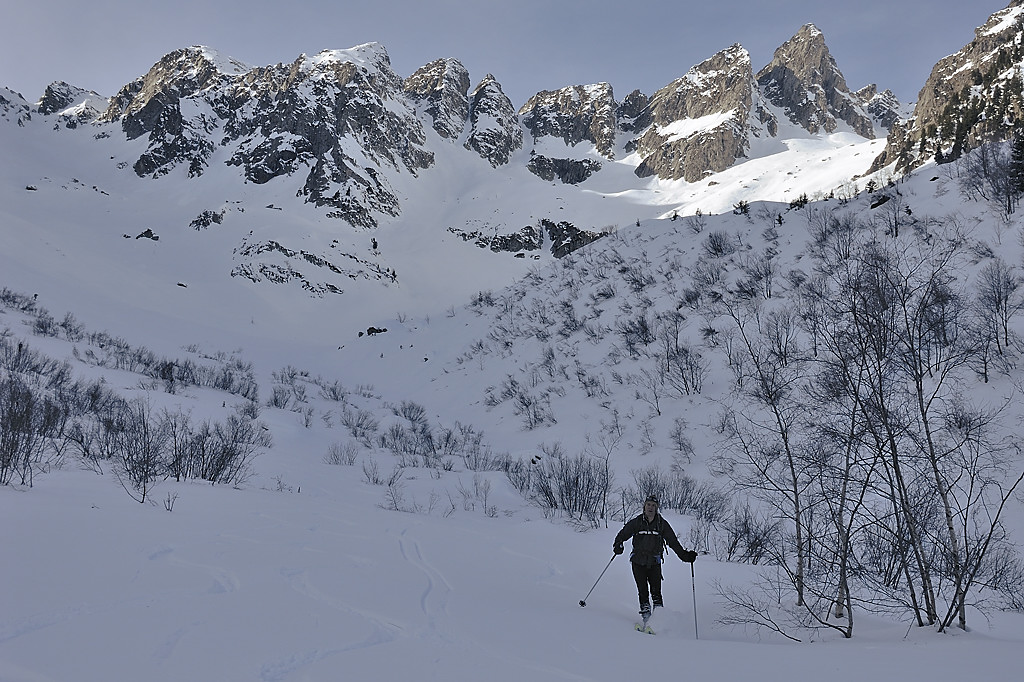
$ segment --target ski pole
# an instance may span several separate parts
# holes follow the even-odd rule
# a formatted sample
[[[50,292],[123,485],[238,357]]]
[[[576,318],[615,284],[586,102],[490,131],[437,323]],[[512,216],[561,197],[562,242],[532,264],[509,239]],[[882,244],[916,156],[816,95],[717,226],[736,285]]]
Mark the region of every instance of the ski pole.
[[[697,608],[695,590],[694,563],[691,561],[691,583],[693,595],[693,608],[695,631],[695,639],[699,639],[698,623],[697,618]]]
[[[579,601],[579,605],[582,607],[586,607],[586,600],[590,595],[596,587],[598,583],[603,576],[614,559],[616,555],[614,553],[606,566],[599,576],[597,580],[591,588],[587,594],[585,598]]]

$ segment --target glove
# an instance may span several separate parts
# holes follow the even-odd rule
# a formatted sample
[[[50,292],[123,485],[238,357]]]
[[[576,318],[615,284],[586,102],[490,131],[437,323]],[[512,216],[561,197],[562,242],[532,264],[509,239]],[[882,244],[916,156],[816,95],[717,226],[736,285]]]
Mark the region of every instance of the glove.
[[[693,563],[696,559],[698,555],[695,551],[688,550],[684,550],[679,556],[682,561],[689,563]]]
[[[618,544],[614,545],[613,550],[615,555],[620,555],[624,552],[624,548],[622,544]]]

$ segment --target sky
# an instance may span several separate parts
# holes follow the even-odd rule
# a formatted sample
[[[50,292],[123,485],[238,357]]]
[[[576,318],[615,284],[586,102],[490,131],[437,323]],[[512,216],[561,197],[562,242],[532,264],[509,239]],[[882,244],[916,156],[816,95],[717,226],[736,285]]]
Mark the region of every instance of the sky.
[[[632,0],[377,0],[371,3],[312,0],[284,5],[266,0],[180,0],[174,3],[119,0],[6,0],[0,50],[0,84],[20,93],[31,102],[37,101],[49,83],[60,80],[109,96],[146,71],[166,53],[197,43],[254,66],[291,62],[300,55],[376,41],[386,46],[396,72],[404,78],[434,58],[455,57],[467,67],[474,84],[491,72],[517,107],[538,91],[599,82],[610,82],[619,100],[637,87],[648,95],[679,77],[692,66],[737,42],[750,51],[755,70],[770,62],[774,50],[809,22],[823,31],[830,50],[853,90],[871,83],[890,89],[905,103],[912,104],[935,62],[973,40],[974,29],[1007,4],[1007,0],[901,0],[731,1]]]

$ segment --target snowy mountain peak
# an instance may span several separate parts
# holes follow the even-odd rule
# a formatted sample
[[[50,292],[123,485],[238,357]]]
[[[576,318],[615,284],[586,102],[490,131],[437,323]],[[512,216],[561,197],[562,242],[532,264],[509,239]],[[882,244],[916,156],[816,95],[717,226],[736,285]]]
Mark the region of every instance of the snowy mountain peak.
[[[31,108],[20,94],[4,87],[0,87],[0,118],[7,121],[11,121],[22,127],[31,118]]]
[[[321,65],[339,63],[350,63],[368,70],[386,69],[390,70],[391,66],[390,58],[386,49],[382,44],[375,42],[369,42],[346,49],[332,49],[322,50],[311,58],[307,57],[304,61],[314,68]]]
[[[124,86],[112,100],[110,106],[102,117],[101,121],[113,121],[138,114],[155,98],[180,98],[215,86],[230,77],[246,72],[248,68],[235,60],[223,57],[215,50],[202,46],[193,46],[168,53],[151,67],[146,75]]]
[[[109,100],[95,92],[86,90],[58,81],[49,85],[37,105],[38,112],[44,115],[57,114],[68,128],[74,128],[81,124],[89,123],[97,119],[108,106]]]

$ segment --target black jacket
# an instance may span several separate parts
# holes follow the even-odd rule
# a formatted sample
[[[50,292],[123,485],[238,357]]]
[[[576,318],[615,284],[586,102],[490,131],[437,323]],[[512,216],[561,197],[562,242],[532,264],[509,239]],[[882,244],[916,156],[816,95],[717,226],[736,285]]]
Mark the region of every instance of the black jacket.
[[[682,560],[685,552],[669,522],[658,513],[650,523],[642,512],[640,515],[628,521],[615,537],[614,545],[621,545],[628,539],[633,538],[633,547],[630,557],[630,561],[643,565],[650,565],[663,562],[663,548],[666,543]]]

